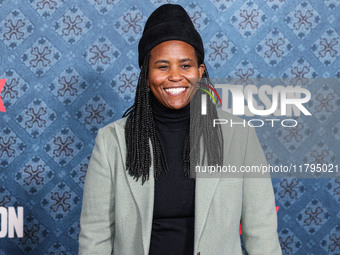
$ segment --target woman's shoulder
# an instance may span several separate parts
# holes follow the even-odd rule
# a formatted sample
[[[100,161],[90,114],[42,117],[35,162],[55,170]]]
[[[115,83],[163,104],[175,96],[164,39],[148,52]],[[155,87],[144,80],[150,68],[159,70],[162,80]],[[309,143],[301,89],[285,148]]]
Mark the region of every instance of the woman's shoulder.
[[[249,126],[247,121],[244,119],[240,117],[231,114],[231,113],[224,111],[220,109],[217,109],[218,117],[219,118],[214,120],[214,125],[221,125],[222,129],[222,130],[226,130],[235,134],[241,134],[248,133],[251,126]]]
[[[117,128],[122,128],[124,129],[126,121],[128,117],[124,117],[119,119],[118,119],[108,124],[103,127],[102,128],[102,129]]]
[[[226,111],[221,109],[217,109],[218,116],[220,119],[227,120],[231,120],[235,122],[238,121],[236,122],[240,122],[244,123],[242,122],[245,120],[240,117],[233,115],[230,113]]]
[[[124,118],[119,119],[112,122],[104,126],[98,130],[98,135],[101,135],[105,137],[111,136],[113,135],[119,137],[123,136],[124,138],[125,126],[127,118],[128,117],[124,117]]]

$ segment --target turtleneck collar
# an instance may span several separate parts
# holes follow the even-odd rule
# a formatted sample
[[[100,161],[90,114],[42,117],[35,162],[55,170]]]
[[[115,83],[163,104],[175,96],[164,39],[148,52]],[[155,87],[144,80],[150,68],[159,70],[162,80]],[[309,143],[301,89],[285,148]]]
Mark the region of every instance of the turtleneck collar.
[[[171,109],[166,107],[159,102],[154,95],[150,91],[151,105],[153,114],[153,118],[155,122],[156,127],[163,130],[174,131],[186,129],[189,127],[190,119],[190,104],[180,109]]]

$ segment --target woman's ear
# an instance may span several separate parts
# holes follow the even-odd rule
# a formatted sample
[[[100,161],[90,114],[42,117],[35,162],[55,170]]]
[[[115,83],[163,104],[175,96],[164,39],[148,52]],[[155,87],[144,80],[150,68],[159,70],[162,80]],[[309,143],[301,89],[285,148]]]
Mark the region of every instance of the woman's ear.
[[[200,64],[198,68],[199,72],[199,76],[201,79],[205,70],[205,65],[204,64]]]

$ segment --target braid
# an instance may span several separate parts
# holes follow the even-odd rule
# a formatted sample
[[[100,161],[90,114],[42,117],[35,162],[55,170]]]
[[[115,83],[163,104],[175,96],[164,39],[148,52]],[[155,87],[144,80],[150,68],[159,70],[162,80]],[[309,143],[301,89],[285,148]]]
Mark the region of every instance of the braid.
[[[142,177],[142,184],[149,179],[149,170],[151,165],[150,142],[151,140],[154,169],[154,178],[157,180],[161,172],[168,172],[168,166],[165,155],[155,128],[151,106],[150,93],[147,83],[148,69],[148,65],[150,53],[144,59],[143,66],[138,81],[134,104],[124,113],[123,117],[128,116],[125,127],[125,137],[127,149],[126,164],[126,171],[137,180]],[[203,157],[201,163],[206,158],[209,165],[223,164],[223,140],[222,131],[219,124],[216,129],[212,127],[213,119],[218,118],[216,108],[212,102],[208,99],[207,115],[201,115],[200,111],[191,111],[190,118],[190,127],[184,140],[183,149],[184,171],[186,177],[190,176],[190,170],[194,170],[193,166],[199,164],[201,141],[203,141]],[[195,94],[190,104],[195,109],[200,109],[201,103],[200,99],[203,91],[198,89]],[[205,68],[202,78],[207,78],[210,85],[212,85],[209,79],[208,73]],[[203,60],[197,51],[196,52],[198,63],[203,63]],[[190,144],[190,137],[196,144]]]
[[[168,169],[166,159],[158,136],[154,124],[151,106],[149,90],[147,83],[149,54],[144,58],[143,67],[139,76],[134,105],[127,110],[122,117],[128,116],[125,128],[125,137],[127,149],[126,166],[128,173],[136,179],[136,182],[141,176],[142,180],[142,184],[149,179],[149,169],[151,165],[151,160],[149,140],[151,140],[153,156],[154,170],[154,176],[156,180],[162,171],[168,172]]]
[[[195,170],[195,166],[201,164],[203,165],[205,158],[207,164],[210,166],[218,164],[219,165],[223,165],[223,143],[224,145],[222,131],[220,124],[213,128],[212,124],[214,119],[218,119],[217,109],[211,100],[207,100],[207,115],[202,115],[200,111],[201,105],[201,95],[206,93],[199,89],[198,89],[191,101],[190,126],[190,136],[188,132],[184,141],[184,153],[183,157],[184,161],[184,167],[185,175],[187,176],[194,177]],[[209,75],[206,68],[201,78],[205,78],[207,82],[210,86],[214,86],[209,79]],[[203,155],[201,155],[201,142],[203,142]],[[199,86],[206,89],[202,83],[198,83]],[[190,170],[193,175],[190,176]]]

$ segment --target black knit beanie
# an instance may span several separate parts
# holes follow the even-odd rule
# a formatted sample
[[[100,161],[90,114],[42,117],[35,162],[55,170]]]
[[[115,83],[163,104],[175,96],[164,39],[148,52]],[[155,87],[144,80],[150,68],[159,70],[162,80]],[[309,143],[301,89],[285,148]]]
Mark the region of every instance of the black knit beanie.
[[[201,37],[195,28],[189,16],[182,6],[173,4],[165,4],[156,9],[150,16],[147,21],[145,25],[142,37],[139,42],[138,48],[139,54],[139,66],[142,66],[144,57],[157,45],[163,42],[171,40],[178,40],[186,42],[196,48],[204,59],[204,50],[203,43]]]

